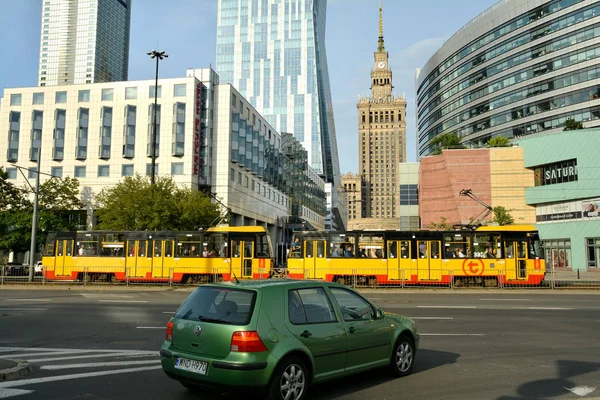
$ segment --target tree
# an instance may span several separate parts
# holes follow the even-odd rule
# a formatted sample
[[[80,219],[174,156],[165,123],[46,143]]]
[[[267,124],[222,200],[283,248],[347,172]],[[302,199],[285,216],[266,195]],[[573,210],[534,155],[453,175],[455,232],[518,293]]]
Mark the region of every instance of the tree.
[[[498,225],[510,225],[514,224],[514,218],[510,215],[509,210],[502,206],[497,206],[492,209],[493,213],[493,217],[492,221],[498,223]]]
[[[510,139],[506,137],[500,136],[496,136],[498,137],[490,138],[487,144],[487,147],[510,147],[511,145]]]
[[[211,226],[220,214],[218,205],[212,203],[207,195],[190,188],[178,188],[171,177],[158,177],[153,188],[149,179],[138,174],[133,177],[127,177],[114,187],[103,189],[97,197],[98,207],[96,214],[99,219],[98,229],[155,231],[162,230],[196,230],[202,227]]]
[[[446,218],[442,216],[439,223],[432,222],[429,227],[430,230],[452,230],[452,226],[449,225]]]
[[[432,151],[432,155],[437,155],[441,154],[443,149],[463,149],[466,147],[460,143],[460,140],[456,133],[447,133],[442,135],[438,136],[431,141],[431,146],[434,150]]]
[[[580,129],[584,129],[583,123],[570,118],[570,119],[565,120],[564,127],[563,131],[576,130]]]

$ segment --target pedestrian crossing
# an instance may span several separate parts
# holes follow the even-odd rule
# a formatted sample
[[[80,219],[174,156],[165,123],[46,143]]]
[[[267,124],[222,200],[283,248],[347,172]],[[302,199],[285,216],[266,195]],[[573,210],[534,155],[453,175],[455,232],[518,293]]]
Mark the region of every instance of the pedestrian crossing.
[[[33,390],[41,390],[38,385],[49,382],[64,381],[109,375],[132,373],[161,369],[159,351],[154,351],[119,349],[79,349],[36,347],[0,347],[0,359],[26,361],[33,367],[34,372],[18,380],[0,382],[0,399],[8,398],[21,395],[25,392],[29,393]]]

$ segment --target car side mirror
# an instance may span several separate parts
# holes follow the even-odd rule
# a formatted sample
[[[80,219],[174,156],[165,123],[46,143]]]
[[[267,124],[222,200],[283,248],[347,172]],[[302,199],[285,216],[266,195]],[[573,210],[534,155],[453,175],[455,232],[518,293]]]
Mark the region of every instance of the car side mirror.
[[[384,311],[382,309],[378,309],[376,310],[375,319],[383,319],[385,315]]]

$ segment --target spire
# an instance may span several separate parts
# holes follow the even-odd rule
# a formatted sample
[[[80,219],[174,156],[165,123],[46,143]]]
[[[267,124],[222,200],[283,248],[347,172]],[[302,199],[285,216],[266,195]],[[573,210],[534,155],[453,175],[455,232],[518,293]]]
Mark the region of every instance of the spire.
[[[382,52],[385,51],[384,45],[383,32],[383,25],[382,8],[382,4],[380,1],[379,14],[380,14],[379,19],[379,33],[378,48],[378,52]]]

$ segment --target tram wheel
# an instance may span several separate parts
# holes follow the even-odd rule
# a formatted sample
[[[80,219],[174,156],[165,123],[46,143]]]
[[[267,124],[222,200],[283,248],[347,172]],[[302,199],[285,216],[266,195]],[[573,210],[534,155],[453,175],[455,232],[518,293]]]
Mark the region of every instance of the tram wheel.
[[[462,285],[462,279],[458,278],[455,278],[454,281],[453,286],[456,287],[461,287]]]
[[[378,282],[376,278],[375,277],[372,277],[368,278],[368,286],[373,287],[378,286]]]
[[[342,276],[337,276],[336,278],[335,276],[334,282],[338,283],[339,284],[345,284],[346,282],[345,283],[345,278]]]

